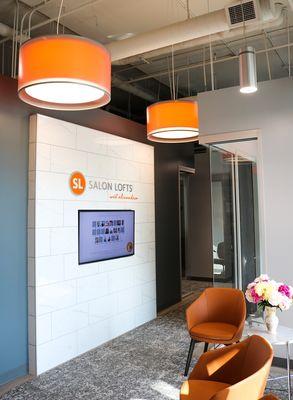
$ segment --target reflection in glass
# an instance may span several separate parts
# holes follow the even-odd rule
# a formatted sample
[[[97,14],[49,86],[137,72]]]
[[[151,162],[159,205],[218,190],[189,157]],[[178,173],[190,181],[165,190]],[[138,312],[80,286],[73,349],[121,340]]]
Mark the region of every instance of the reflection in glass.
[[[255,279],[260,270],[259,263],[259,229],[257,179],[257,167],[256,160],[211,145],[211,186],[213,217],[213,262],[214,286],[223,286],[238,287],[245,291],[248,283]],[[251,142],[246,142],[245,147],[252,146]],[[256,311],[249,306],[248,313]],[[229,149],[229,144],[224,145]]]

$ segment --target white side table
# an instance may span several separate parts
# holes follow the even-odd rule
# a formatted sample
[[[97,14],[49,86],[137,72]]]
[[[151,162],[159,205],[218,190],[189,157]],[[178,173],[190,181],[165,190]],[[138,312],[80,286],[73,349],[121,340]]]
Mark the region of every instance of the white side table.
[[[288,397],[288,400],[291,400],[291,393],[292,395],[291,386],[290,363],[290,346],[293,342],[293,329],[283,326],[279,325],[276,334],[272,334],[267,331],[264,323],[253,322],[251,325],[246,324],[244,329],[243,336],[248,336],[257,335],[261,336],[267,340],[273,346],[285,346],[286,350],[287,368]]]

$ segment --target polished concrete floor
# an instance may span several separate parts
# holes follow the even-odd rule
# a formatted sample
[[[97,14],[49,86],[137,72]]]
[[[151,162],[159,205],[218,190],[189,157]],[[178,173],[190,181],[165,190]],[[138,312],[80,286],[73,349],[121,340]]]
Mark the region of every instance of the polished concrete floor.
[[[181,282],[181,288],[182,298],[184,298],[192,294],[198,297],[205,288],[213,286],[213,282],[201,281],[191,280],[183,278]]]
[[[189,343],[189,338],[185,328],[184,313],[184,306],[179,306],[154,320],[114,340],[45,373],[40,376],[13,389],[1,396],[1,400],[70,400],[74,399],[95,400],[177,400],[179,396],[179,389],[184,379],[183,374]],[[267,384],[283,400],[288,398],[287,393],[279,390],[286,390],[286,378]],[[202,345],[198,343],[193,360],[193,365],[202,350]]]

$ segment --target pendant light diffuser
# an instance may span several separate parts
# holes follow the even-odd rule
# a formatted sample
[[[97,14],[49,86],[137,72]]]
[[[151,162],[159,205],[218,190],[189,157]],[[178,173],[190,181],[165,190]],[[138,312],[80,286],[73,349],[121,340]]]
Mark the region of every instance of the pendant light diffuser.
[[[72,35],[55,35],[32,39],[26,42],[20,47],[19,60],[18,92],[21,100],[32,105],[43,108],[63,110],[76,110],[91,109],[103,106],[110,101],[111,85],[111,61],[109,52],[100,44],[92,40]]]
[[[239,65],[240,87],[240,93],[252,93],[257,91],[257,81],[256,60],[255,49],[249,45],[244,48],[239,50]]]
[[[147,137],[149,140],[157,142],[170,143],[191,142],[197,140],[198,132],[198,107],[197,102],[186,100],[172,100],[155,103],[147,108]]]

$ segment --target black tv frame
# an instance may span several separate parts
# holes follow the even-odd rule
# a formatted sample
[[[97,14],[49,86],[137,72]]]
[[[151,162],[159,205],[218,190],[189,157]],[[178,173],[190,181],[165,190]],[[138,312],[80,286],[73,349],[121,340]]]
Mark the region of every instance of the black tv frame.
[[[129,257],[134,255],[135,253],[135,210],[127,209],[109,209],[103,210],[89,209],[80,209],[82,210],[78,210],[78,265],[82,265],[110,260],[121,258]],[[80,262],[80,216],[82,212],[132,212],[133,214],[133,253],[120,256],[101,259],[96,260],[92,261]]]

